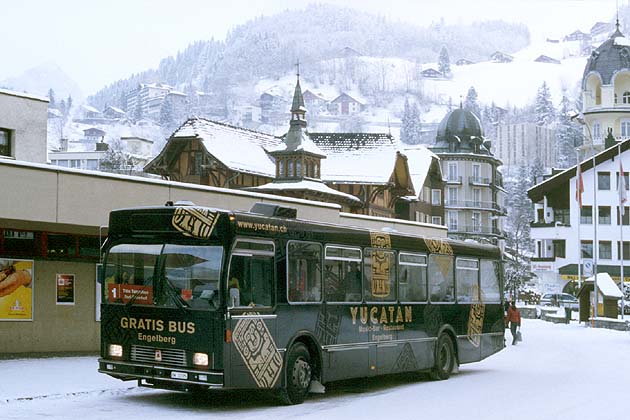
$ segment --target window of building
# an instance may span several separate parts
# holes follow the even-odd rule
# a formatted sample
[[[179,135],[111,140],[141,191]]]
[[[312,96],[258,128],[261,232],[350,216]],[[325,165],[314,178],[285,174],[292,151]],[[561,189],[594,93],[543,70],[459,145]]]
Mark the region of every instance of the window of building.
[[[612,242],[610,241],[599,241],[598,246],[599,259],[612,259]]]
[[[481,213],[479,212],[473,212],[472,215],[472,224],[473,232],[477,232],[475,233],[481,232]]]
[[[284,177],[285,175],[285,164],[284,166],[285,161],[283,159],[279,159],[278,166],[278,176],[280,177]]]
[[[481,179],[481,172],[480,165],[478,164],[473,164],[472,169],[472,173],[473,181],[478,183]]]
[[[314,166],[314,176],[315,178],[319,178],[320,177],[319,172],[319,167],[318,163],[315,163]]]
[[[570,225],[570,209],[566,208],[567,209],[554,209],[554,221],[561,223],[565,225]]]
[[[425,302],[427,299],[427,265],[426,256],[406,253],[399,253],[399,276],[398,274],[399,300],[402,302]]]
[[[296,163],[296,176],[298,177],[302,177],[302,166],[301,161],[298,160]]]
[[[77,246],[75,237],[71,235],[55,234],[47,234],[47,247],[46,251],[48,257],[56,258],[61,257],[76,257],[76,247]]]
[[[598,190],[610,190],[610,172],[599,172],[597,173],[598,183]]]
[[[442,190],[438,189],[432,189],[431,192],[431,201],[432,205],[436,206],[441,204],[441,196]]]
[[[603,137],[602,127],[600,123],[599,122],[595,122],[593,128],[593,136],[595,140],[601,141],[601,140]]]
[[[623,94],[622,98],[623,104],[630,104],[630,93],[629,91],[625,91]]]
[[[609,206],[599,206],[598,209],[599,214],[598,219],[598,223],[604,225],[609,224],[607,225],[611,224],[611,207]]]
[[[432,224],[441,225],[442,225],[442,217],[438,216],[432,216],[431,221]]]
[[[621,126],[621,136],[624,137],[630,137],[630,120],[622,120],[620,124]]]
[[[448,165],[448,180],[451,181],[458,181],[458,170],[457,163],[455,162],[449,162]]]
[[[477,188],[474,188],[472,192],[473,192],[473,205],[476,207],[480,207],[481,205],[481,189]]]
[[[454,187],[448,187],[448,204],[451,205],[457,205],[458,197],[458,188]]]
[[[27,231],[5,230],[4,233],[4,253],[17,256],[34,256],[40,254],[38,240],[38,235],[32,231]]]
[[[447,212],[448,222],[448,230],[455,231],[459,230],[458,229],[458,212],[454,211],[449,211]]]
[[[290,160],[288,162],[288,177],[294,177],[294,169],[293,162],[294,161]]]
[[[630,207],[626,206],[624,206],[625,210],[623,216],[623,225],[630,225]],[[617,206],[617,225],[621,224],[620,223],[620,211],[621,207]]]
[[[592,216],[592,206],[583,206],[581,209],[580,219],[580,223],[583,224],[591,224],[593,223]]]
[[[288,252],[287,264],[288,298],[288,302],[321,302],[322,296],[322,246],[316,243],[312,243],[295,241],[290,241],[287,246]]]
[[[581,248],[582,258],[592,258],[593,256],[593,242],[591,241],[583,241],[585,240],[581,241]]]
[[[566,256],[566,244],[565,240],[553,240],[554,256],[557,258],[565,258]]]
[[[0,128],[0,156],[11,156],[12,151],[11,148],[11,131],[7,129]]]
[[[87,162],[87,169],[90,170],[98,170],[99,168],[99,160],[95,159],[88,159]]]

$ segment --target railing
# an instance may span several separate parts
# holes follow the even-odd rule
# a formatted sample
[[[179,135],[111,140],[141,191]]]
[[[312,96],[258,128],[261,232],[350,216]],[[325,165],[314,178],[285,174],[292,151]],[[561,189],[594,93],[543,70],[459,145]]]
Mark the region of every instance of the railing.
[[[468,180],[470,185],[490,186],[491,185],[491,181],[489,178],[485,178],[470,176]]]
[[[462,184],[462,176],[457,176],[459,177],[450,177],[446,179],[446,183],[449,184]]]
[[[493,202],[489,202],[472,200],[445,200],[445,206],[447,207],[470,208],[475,209],[494,210],[502,214],[507,214],[507,209]]]
[[[570,228],[571,227],[570,223],[559,221],[546,222],[542,222],[538,221],[540,222],[532,222],[530,223],[530,227],[535,228],[558,227],[566,227]]]
[[[487,234],[500,235],[504,233],[497,228],[489,226],[467,225],[458,225],[458,227],[452,230],[452,226],[449,226],[449,231],[456,233],[470,233]]]

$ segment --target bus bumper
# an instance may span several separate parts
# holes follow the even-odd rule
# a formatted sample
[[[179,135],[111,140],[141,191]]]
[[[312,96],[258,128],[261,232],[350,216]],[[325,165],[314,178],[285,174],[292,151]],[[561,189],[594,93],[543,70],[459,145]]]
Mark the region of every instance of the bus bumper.
[[[124,381],[131,380],[138,380],[140,385],[169,389],[181,389],[185,390],[191,386],[198,386],[210,388],[223,388],[223,372],[217,371],[198,371],[165,366],[142,364],[108,360],[104,359],[99,359],[99,372]]]

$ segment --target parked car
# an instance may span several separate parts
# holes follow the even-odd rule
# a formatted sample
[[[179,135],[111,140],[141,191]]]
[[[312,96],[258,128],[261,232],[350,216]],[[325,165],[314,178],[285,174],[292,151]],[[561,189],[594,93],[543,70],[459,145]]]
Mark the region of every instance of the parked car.
[[[579,300],[574,296],[567,293],[545,293],[541,298],[539,304],[543,306],[552,306],[569,307],[573,310],[579,310]]]

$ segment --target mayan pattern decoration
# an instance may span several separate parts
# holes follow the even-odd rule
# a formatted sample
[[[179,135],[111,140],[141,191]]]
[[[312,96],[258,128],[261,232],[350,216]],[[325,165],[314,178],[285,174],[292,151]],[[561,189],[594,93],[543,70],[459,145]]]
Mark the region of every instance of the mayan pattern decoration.
[[[449,243],[442,239],[433,239],[425,238],[424,240],[427,247],[431,253],[446,254],[453,255],[453,250]]]
[[[412,348],[410,343],[405,343],[400,354],[397,359],[392,371],[392,373],[414,371],[418,369],[416,359]]]
[[[470,343],[475,347],[479,347],[480,343],[483,326],[483,322],[485,313],[485,305],[482,303],[475,303],[471,305],[468,323],[467,338]]]
[[[323,306],[318,315],[315,331],[318,339],[323,345],[332,345],[337,344],[342,316],[338,313],[333,313],[331,305],[328,307],[328,311],[324,311]]]
[[[371,292],[373,297],[388,297],[390,294],[390,272],[392,263],[391,259],[392,253],[375,250],[372,254],[372,288]],[[373,248],[387,249],[387,250],[391,249],[391,240],[389,234],[378,232],[370,232],[371,244]]]
[[[206,209],[198,208],[184,208],[180,207],[175,209],[172,219],[172,225],[186,236],[204,239],[210,238],[218,217],[218,213]]]
[[[232,340],[256,383],[259,388],[273,388],[279,377],[282,367],[283,359],[267,327],[261,319],[241,319],[237,323],[232,336]]]

